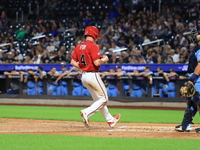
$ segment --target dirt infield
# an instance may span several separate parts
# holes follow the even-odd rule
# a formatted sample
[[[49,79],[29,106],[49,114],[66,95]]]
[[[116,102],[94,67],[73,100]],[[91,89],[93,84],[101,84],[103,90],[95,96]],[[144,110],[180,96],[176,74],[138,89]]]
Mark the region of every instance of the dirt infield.
[[[65,135],[87,136],[98,137],[115,137],[138,138],[177,138],[181,139],[185,138],[196,139],[200,139],[200,133],[196,133],[195,131],[187,132],[176,132],[174,129],[175,124],[166,124],[132,123],[118,123],[115,128],[110,128],[106,123],[98,122],[91,122],[90,124],[90,128],[86,128],[83,124],[82,122],[63,121],[45,120],[20,119],[16,119],[0,118],[0,126],[1,126],[0,130],[0,134],[14,134],[19,133],[38,134],[42,134]],[[193,128],[195,128],[200,127],[200,125],[198,124],[193,126]]]

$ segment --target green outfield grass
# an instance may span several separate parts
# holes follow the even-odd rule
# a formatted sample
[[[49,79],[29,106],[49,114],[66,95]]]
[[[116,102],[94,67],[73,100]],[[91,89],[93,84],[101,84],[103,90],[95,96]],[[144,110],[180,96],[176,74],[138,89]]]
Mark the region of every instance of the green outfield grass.
[[[198,150],[199,148],[198,144],[200,140],[190,139],[149,139],[127,138],[111,138],[89,137],[78,136],[56,135],[39,135],[17,134],[11,135],[9,134],[0,134],[0,149],[3,150],[101,150],[107,148],[106,150]]]
[[[0,117],[3,118],[18,118],[35,119],[56,120],[80,121],[82,121],[79,111],[84,108],[65,107],[61,107],[33,106],[14,106],[0,105]],[[111,114],[116,114],[120,113],[122,116],[120,120],[120,122],[131,123],[129,122],[142,123],[180,123],[182,119],[184,112],[185,111],[165,110],[152,110],[130,109],[116,109],[110,108],[109,110]],[[98,114],[93,115],[90,119],[91,122],[103,122],[105,121],[100,112],[96,113]],[[197,112],[197,117],[194,118],[195,123],[200,123],[200,117],[199,119],[198,114]]]
[[[67,149],[74,150],[80,150],[84,149],[91,150],[100,150],[103,148],[109,148],[109,150],[119,150],[123,149],[130,150],[136,149],[137,150],[177,150],[200,149],[198,145],[199,140],[193,139],[149,139],[127,138],[108,138],[88,137],[78,136],[56,135],[41,135],[19,134],[0,134],[0,149],[3,150],[28,150],[41,150],[63,150]],[[33,106],[12,106],[0,105],[0,118],[13,118],[36,119],[60,120],[77,121],[83,121],[79,114],[79,111],[84,108],[62,107],[55,107]],[[175,123],[179,124],[182,119],[184,111],[160,110],[152,110],[130,109],[109,109],[111,114],[116,114],[120,113],[122,116],[119,122],[123,122],[144,123]],[[90,121],[93,122],[105,122],[105,121],[101,114],[98,113],[91,117]],[[198,114],[194,119],[195,124],[200,122],[200,121]]]

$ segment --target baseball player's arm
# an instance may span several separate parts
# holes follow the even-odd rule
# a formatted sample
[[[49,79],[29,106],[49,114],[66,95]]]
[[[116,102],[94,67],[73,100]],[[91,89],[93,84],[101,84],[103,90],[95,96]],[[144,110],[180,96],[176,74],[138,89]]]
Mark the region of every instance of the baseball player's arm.
[[[174,72],[172,73],[166,76],[171,77],[176,76],[176,73]]]
[[[35,75],[36,73],[30,70],[27,72],[31,75]]]
[[[24,82],[25,84],[28,80],[28,76],[25,76],[24,78]]]
[[[20,75],[20,82],[23,82],[24,78],[24,72],[21,72]]]
[[[109,60],[107,56],[105,55],[103,55],[102,58],[95,60],[94,63],[96,66],[99,66],[105,63]]]
[[[194,74],[199,75],[200,75],[200,62],[198,62],[198,64],[195,69],[194,72]]]
[[[169,81],[169,77],[172,77],[166,73],[163,73],[163,77],[165,78],[168,83]]]
[[[56,83],[62,78],[66,75],[68,74],[68,72],[64,72],[66,73],[63,73],[60,75],[59,76],[56,80],[55,83]]]
[[[69,73],[68,76],[75,76],[81,73],[77,72],[72,72],[74,73]]]
[[[5,73],[4,71],[4,75],[10,75],[12,73],[10,73],[6,71]]]
[[[150,75],[148,76],[149,80],[149,84],[153,84],[153,79],[152,75]]]
[[[106,77],[104,76],[116,75],[116,73],[113,73],[110,72],[106,73],[102,73],[102,78]]]
[[[57,77],[61,75],[57,72],[56,72],[52,75],[55,77]]]
[[[45,75],[46,77],[46,73],[42,72],[38,77],[38,78],[43,79],[44,77]]]
[[[190,78],[189,81],[193,83],[197,80],[200,74],[200,62],[198,62],[198,64],[195,69],[193,74]]]
[[[120,72],[115,73],[117,74],[115,75],[120,76],[126,75],[126,72],[124,71]]]
[[[139,72],[141,73],[137,72],[139,73],[134,73],[134,76],[143,76],[147,77],[149,74],[145,72]]]
[[[200,56],[200,50],[198,50],[195,54],[196,57],[198,62],[197,66],[196,66],[193,74],[190,78],[189,81],[193,82],[193,84],[196,80],[196,78],[197,80],[200,74],[200,59],[199,54]]]
[[[79,63],[72,59],[70,63],[72,65],[77,68],[81,68],[79,67]]]

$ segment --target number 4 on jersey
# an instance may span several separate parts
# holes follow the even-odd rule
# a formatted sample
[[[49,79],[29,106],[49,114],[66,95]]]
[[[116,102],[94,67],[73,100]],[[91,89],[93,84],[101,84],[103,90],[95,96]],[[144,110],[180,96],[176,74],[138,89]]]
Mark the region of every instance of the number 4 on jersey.
[[[81,56],[81,63],[85,66],[87,66],[85,59],[85,57],[83,53]]]

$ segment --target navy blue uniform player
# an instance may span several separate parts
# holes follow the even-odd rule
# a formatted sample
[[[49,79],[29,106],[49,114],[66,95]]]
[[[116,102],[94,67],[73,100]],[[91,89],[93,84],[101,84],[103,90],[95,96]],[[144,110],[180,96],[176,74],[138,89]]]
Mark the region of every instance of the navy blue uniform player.
[[[192,42],[196,44],[189,57],[188,70],[189,75],[190,73],[190,78],[188,82],[193,82],[195,86],[196,90],[196,92],[194,96],[187,98],[187,107],[185,111],[183,119],[181,125],[176,126],[175,129],[176,130],[180,132],[188,131],[192,130],[192,126],[191,128],[193,118],[195,115],[197,111],[199,103],[200,84],[200,76],[199,78],[200,72],[200,36],[196,30],[195,32],[191,32],[192,34],[191,38]],[[198,127],[197,130],[199,129]]]

